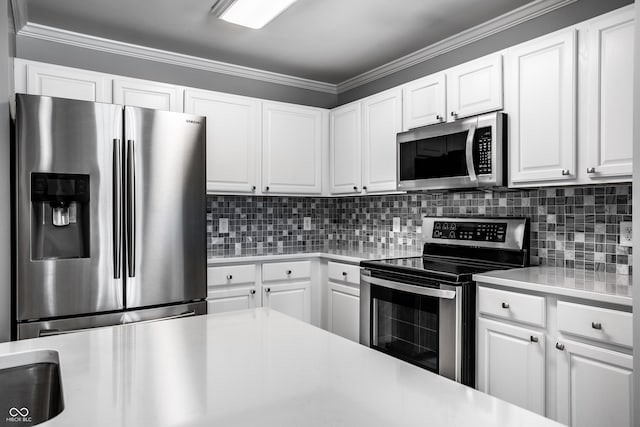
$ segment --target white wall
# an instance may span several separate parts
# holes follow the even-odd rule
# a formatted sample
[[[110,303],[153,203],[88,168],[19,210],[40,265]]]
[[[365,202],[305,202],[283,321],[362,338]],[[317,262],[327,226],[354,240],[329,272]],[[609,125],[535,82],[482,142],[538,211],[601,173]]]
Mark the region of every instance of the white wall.
[[[10,116],[9,112],[10,78],[9,43],[9,17],[7,0],[0,0],[0,342],[10,340],[11,312],[11,218],[10,185],[11,180],[10,171]]]
[[[636,25],[635,52],[634,110],[634,141],[633,156],[634,160],[633,183],[633,238],[634,244],[632,261],[634,266],[633,279],[633,336],[634,350],[633,354],[634,364],[634,414],[634,422],[635,426],[640,427],[640,305],[640,185],[640,65],[640,20],[640,7],[636,7]]]

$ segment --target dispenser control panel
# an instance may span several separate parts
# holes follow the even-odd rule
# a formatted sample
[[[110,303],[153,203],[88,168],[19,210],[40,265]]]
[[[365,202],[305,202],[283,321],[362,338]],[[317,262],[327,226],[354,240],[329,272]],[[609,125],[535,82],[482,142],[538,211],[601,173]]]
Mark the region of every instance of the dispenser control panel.
[[[489,223],[477,222],[444,222],[436,221],[434,224],[432,237],[436,239],[477,241],[492,242],[505,242],[507,226],[507,223],[497,223],[493,222]]]
[[[63,205],[73,202],[85,203],[89,201],[89,175],[75,174],[37,173],[32,173],[31,178],[31,200],[34,202],[48,202]]]

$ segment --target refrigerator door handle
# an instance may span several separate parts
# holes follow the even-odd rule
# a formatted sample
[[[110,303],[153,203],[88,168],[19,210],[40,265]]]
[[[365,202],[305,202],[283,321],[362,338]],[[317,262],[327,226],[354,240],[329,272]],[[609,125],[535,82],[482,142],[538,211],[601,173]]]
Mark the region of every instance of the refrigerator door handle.
[[[127,261],[128,277],[135,277],[135,251],[136,245],[135,243],[136,227],[135,221],[136,217],[135,207],[136,203],[135,180],[135,144],[133,140],[128,140],[127,155],[127,198],[126,205],[127,213]]]
[[[113,180],[113,223],[114,243],[114,279],[120,279],[122,267],[121,265],[122,253],[122,166],[122,148],[120,139],[114,138],[113,169],[114,173]]]

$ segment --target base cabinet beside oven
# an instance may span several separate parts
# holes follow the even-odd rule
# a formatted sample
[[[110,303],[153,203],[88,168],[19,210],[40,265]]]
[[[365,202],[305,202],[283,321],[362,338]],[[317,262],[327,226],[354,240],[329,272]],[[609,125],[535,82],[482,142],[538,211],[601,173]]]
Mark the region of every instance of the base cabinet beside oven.
[[[629,307],[525,291],[513,291],[491,285],[480,284],[478,288],[477,355],[477,382],[479,390],[515,404],[573,427],[594,427],[598,426],[633,427],[632,363],[632,317]]]
[[[327,310],[328,330],[331,332],[351,340],[355,342],[359,342],[359,327],[360,293],[359,283],[360,277],[360,268],[356,265],[352,265],[334,262],[328,262],[327,301]]]

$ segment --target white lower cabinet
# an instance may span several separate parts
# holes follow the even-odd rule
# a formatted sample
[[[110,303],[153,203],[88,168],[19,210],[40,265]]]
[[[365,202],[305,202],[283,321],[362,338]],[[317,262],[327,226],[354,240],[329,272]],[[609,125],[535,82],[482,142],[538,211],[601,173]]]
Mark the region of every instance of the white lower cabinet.
[[[358,288],[328,281],[328,330],[331,332],[351,340],[355,342],[359,342],[359,311],[360,300],[359,296],[360,292]]]
[[[260,295],[256,290],[254,285],[250,287],[241,287],[230,289],[209,291],[207,299],[207,310],[208,314],[250,309],[261,306]]]
[[[478,378],[478,389],[494,396],[542,415],[545,415],[545,338],[544,333],[531,329],[514,326],[501,322],[480,318],[478,322],[478,341],[477,356]]]
[[[477,349],[477,389],[573,427],[632,427],[633,396],[632,391],[632,345],[631,341],[632,321],[628,307],[616,306],[603,307],[596,301],[566,301],[567,297],[501,289],[481,284],[478,294]],[[536,298],[544,300],[545,322],[534,322],[487,309],[501,301],[505,311],[518,310],[522,313],[540,313],[540,304]],[[517,293],[522,297],[507,299]]]
[[[303,281],[305,282],[263,284],[264,294],[263,306],[267,307],[306,322],[311,322],[311,281]]]
[[[630,355],[567,339],[560,339],[557,343],[557,383],[558,421],[573,427],[632,427],[632,415],[634,402],[632,396],[632,386],[633,378],[632,369],[633,361]]]

